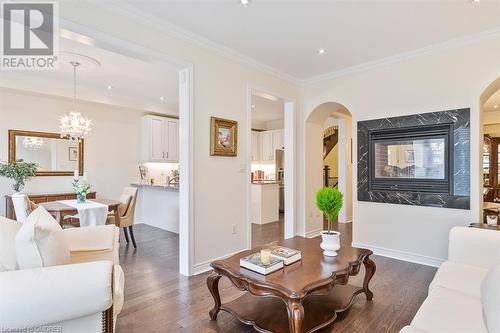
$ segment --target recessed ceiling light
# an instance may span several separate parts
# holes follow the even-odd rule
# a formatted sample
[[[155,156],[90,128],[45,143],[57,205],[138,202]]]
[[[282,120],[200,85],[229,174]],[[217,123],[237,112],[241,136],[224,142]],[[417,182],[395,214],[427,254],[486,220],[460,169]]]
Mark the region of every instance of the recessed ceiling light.
[[[481,1],[479,0],[469,0],[469,2],[474,3],[478,3]]]
[[[248,5],[250,2],[250,0],[240,0],[240,4],[244,6]]]
[[[252,104],[251,107],[254,108],[255,108],[255,105]]]
[[[112,90],[114,87],[112,85],[108,85],[107,88],[108,90]]]
[[[162,95],[160,98],[161,101],[164,101],[165,99],[164,95],[163,97]]]
[[[326,50],[324,49],[319,49],[318,52],[319,55],[322,55],[326,53]]]
[[[498,108],[498,105],[494,105],[493,108],[496,109]]]

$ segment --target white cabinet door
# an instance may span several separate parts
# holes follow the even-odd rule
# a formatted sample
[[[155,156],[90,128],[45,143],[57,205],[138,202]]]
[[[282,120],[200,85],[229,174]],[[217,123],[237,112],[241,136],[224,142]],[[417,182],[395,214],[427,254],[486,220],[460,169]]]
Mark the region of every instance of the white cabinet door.
[[[273,137],[272,132],[268,131],[264,131],[266,132],[261,132],[261,160],[264,161],[271,161],[273,158]]]
[[[260,155],[260,149],[261,151],[260,142],[260,133],[256,131],[252,131],[251,146],[252,144],[252,153],[251,160],[254,161],[259,161],[261,160]]]
[[[169,118],[149,115],[143,117],[142,124],[142,160],[145,162],[178,162],[178,120]]]
[[[150,135],[148,136],[150,141],[149,144],[149,160],[154,161],[162,161],[164,157],[164,147],[163,149],[164,141],[164,132],[163,119],[158,117],[151,117],[147,120],[149,120],[149,126]]]
[[[165,119],[165,131],[166,129],[165,136],[166,140],[165,141],[165,159],[170,162],[178,162],[178,121],[174,119]]]
[[[273,150],[280,149],[284,149],[284,145],[283,130],[276,130],[274,131],[273,132]]]

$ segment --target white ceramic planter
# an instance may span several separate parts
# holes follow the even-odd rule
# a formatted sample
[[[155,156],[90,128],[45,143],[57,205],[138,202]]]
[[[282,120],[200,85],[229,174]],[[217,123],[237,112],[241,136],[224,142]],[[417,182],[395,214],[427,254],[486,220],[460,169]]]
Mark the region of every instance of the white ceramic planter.
[[[337,256],[337,250],[340,249],[340,232],[334,231],[330,231],[330,234],[326,231],[321,232],[322,242],[319,246],[324,250],[323,254],[326,256]]]

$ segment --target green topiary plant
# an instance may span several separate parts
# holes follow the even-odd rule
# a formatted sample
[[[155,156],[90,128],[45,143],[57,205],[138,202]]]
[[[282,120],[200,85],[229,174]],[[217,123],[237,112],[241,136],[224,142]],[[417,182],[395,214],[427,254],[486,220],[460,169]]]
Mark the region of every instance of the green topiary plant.
[[[38,165],[35,163],[25,162],[21,159],[6,163],[0,163],[0,176],[12,179],[15,181],[13,188],[16,192],[20,192],[25,185],[27,180],[36,175]]]
[[[324,187],[317,192],[316,197],[316,204],[318,208],[323,212],[327,219],[328,223],[328,233],[329,235],[332,228],[332,222],[336,219],[343,204],[343,195],[340,191],[335,188],[328,187]]]

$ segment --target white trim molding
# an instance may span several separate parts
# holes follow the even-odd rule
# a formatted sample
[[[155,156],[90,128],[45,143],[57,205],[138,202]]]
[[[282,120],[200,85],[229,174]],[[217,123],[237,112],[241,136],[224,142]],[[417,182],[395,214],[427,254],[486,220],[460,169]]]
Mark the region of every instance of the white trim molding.
[[[198,275],[209,271],[213,268],[210,266],[211,262],[218,260],[222,260],[230,257],[241,252],[249,249],[248,248],[243,250],[234,252],[226,255],[222,256],[196,264],[193,266],[192,275]]]
[[[259,61],[230,48],[214,42],[209,39],[194,33],[172,23],[161,20],[156,17],[140,11],[136,8],[127,4],[100,0],[93,2],[95,5],[108,10],[125,18],[155,29],[160,31],[170,36],[189,42],[193,44],[215,52],[227,58],[238,62],[242,64],[267,73],[274,76],[297,85],[302,84],[300,79]]]
[[[409,262],[415,263],[423,265],[435,267],[439,267],[445,260],[445,259],[427,256],[422,255],[408,252],[385,248],[377,246],[361,243],[356,242],[352,242],[352,247],[365,248],[370,249],[376,255],[404,261]]]
[[[353,66],[308,78],[300,81],[301,86],[309,86],[324,81],[330,80],[355,73],[363,72],[368,70],[418,57],[432,54],[451,49],[462,47],[471,44],[486,40],[491,40],[500,38],[500,28],[495,28],[495,29],[467,35],[413,50],[397,54],[387,57],[363,63]]]
[[[146,13],[140,11],[135,7],[127,4],[110,1],[95,0],[91,3],[101,8],[106,9],[125,18],[148,27],[152,27],[170,36],[189,42],[193,44],[215,52],[227,58],[248,66],[257,69],[284,80],[302,87],[343,76],[368,70],[378,67],[398,62],[417,57],[431,54],[454,48],[460,47],[482,41],[495,39],[500,37],[500,28],[480,32],[459,37],[416,49],[404,52],[383,58],[336,70],[323,74],[302,79],[297,77],[245,55],[233,49],[215,42],[205,37],[187,30],[177,25],[165,21]]]
[[[320,228],[316,229],[309,231],[302,235],[304,237],[309,238],[313,238],[319,236],[323,230],[323,228]]]

